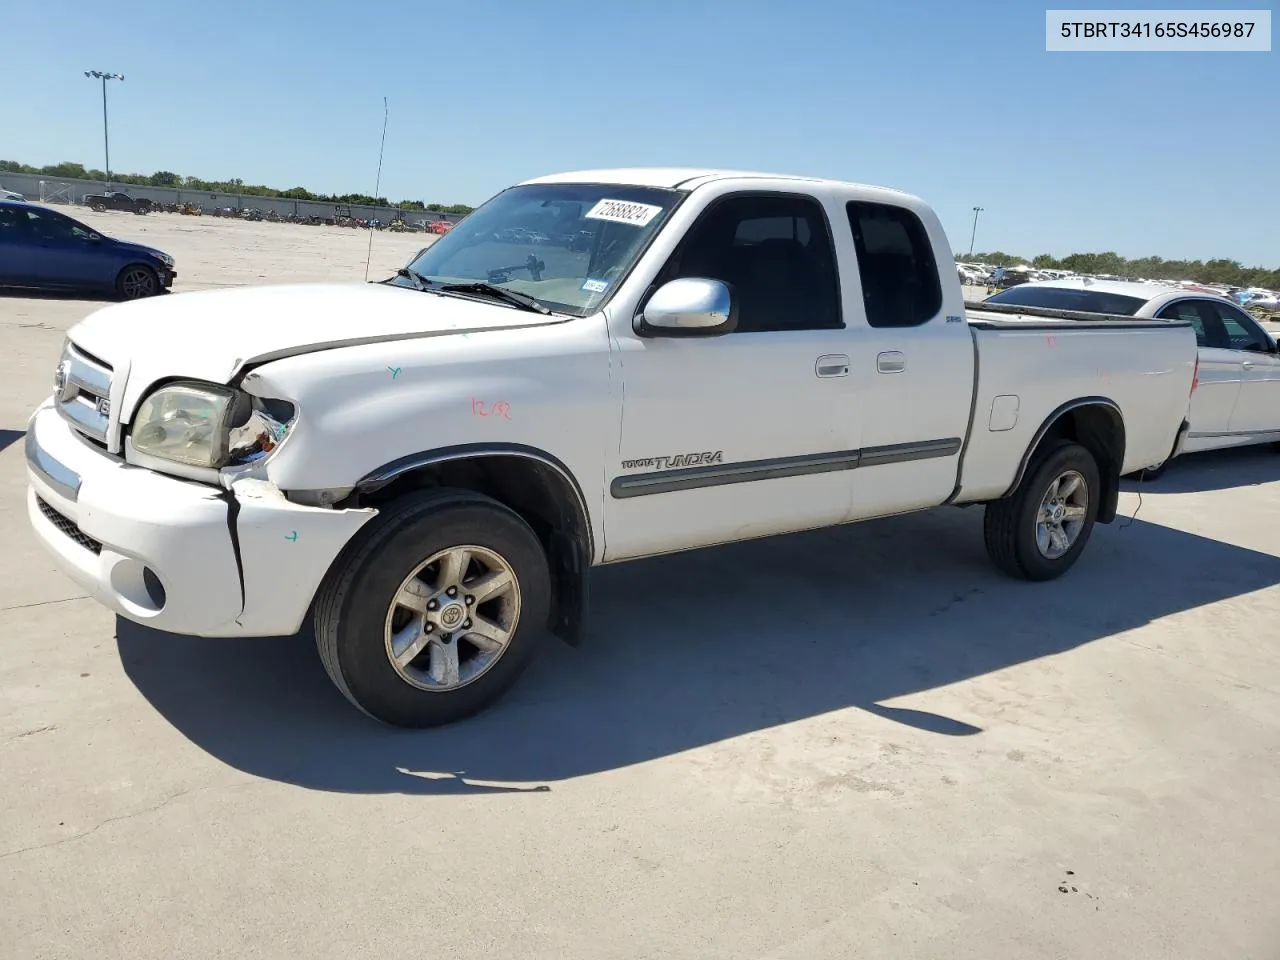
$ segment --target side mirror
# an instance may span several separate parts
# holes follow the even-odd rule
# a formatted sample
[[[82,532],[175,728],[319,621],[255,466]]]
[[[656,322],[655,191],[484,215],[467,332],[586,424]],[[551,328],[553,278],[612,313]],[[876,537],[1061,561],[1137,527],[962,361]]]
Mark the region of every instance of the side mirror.
[[[635,329],[640,336],[715,336],[732,332],[737,327],[737,311],[731,289],[725,282],[703,278],[680,278],[668,282],[653,293],[636,319]]]

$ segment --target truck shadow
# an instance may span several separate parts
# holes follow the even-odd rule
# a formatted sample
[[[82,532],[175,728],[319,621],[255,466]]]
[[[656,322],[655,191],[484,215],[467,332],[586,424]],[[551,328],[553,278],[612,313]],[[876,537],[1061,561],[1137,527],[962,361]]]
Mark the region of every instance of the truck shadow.
[[[1251,486],[1280,481],[1280,455],[1269,443],[1241,448],[1185,454],[1175,460],[1164,474],[1155,480],[1143,481],[1127,479],[1122,482],[1122,489],[1127,491],[1159,494],[1205,492]]]
[[[228,764],[254,775],[325,791],[426,794],[547,790],[557,781],[634,764],[850,706],[945,736],[981,735],[981,729],[956,719],[881,705],[882,701],[964,680],[1089,643],[1169,615],[1280,584],[1280,558],[1142,521],[1098,529],[1084,560],[1069,576],[1049,584],[1028,584],[1005,579],[988,564],[981,543],[981,510],[940,511],[602,568],[593,581],[591,628],[585,646],[576,651],[554,642],[507,698],[484,714],[451,727],[407,732],[379,725],[350,708],[325,677],[309,637],[207,640],[167,635],[118,620],[118,647],[126,673],[155,708],[191,741]]]

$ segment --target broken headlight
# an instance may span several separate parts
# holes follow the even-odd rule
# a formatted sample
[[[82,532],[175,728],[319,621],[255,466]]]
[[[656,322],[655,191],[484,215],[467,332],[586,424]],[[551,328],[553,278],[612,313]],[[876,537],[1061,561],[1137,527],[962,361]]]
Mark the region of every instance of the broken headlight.
[[[228,439],[228,463],[247,464],[261,459],[277,447],[285,438],[296,414],[296,407],[284,401],[249,397],[247,416],[244,422],[230,427]]]
[[[287,402],[261,399],[231,388],[212,384],[188,382],[170,384],[155,391],[140,405],[130,432],[130,447],[141,458],[156,458],[195,468],[217,469],[232,463],[250,463],[264,456],[282,442],[294,417],[295,408]]]

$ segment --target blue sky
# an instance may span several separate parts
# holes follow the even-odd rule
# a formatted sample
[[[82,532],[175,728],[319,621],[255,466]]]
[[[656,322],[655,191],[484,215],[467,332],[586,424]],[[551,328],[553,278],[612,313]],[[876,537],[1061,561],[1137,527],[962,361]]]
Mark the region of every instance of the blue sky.
[[[179,173],[333,192],[373,192],[384,94],[391,105],[381,192],[392,199],[477,203],[515,180],[557,170],[632,165],[715,166],[810,174],[892,186],[922,195],[938,209],[956,250],[967,250],[973,205],[982,205],[977,247],[1032,254],[1114,249],[1127,256],[1230,257],[1252,265],[1280,266],[1280,53],[1045,53],[1044,5],[1021,2],[708,2],[673,0],[426,3],[138,0],[125,8],[99,2],[8,0],[3,6],[7,53],[0,60],[0,158],[40,164],[71,160],[102,167],[101,92],[84,69],[124,72],[127,81],[110,85],[112,166],[119,171]],[[1200,9],[1248,7],[1199,1]]]

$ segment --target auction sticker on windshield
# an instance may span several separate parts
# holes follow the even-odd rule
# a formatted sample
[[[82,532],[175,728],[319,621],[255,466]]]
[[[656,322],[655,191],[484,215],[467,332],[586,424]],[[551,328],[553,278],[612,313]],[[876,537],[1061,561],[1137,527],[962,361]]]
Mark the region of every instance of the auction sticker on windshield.
[[[605,198],[600,200],[593,208],[584,215],[586,219],[602,220],[628,224],[640,227],[646,226],[652,219],[662,211],[662,207],[651,205]]]

